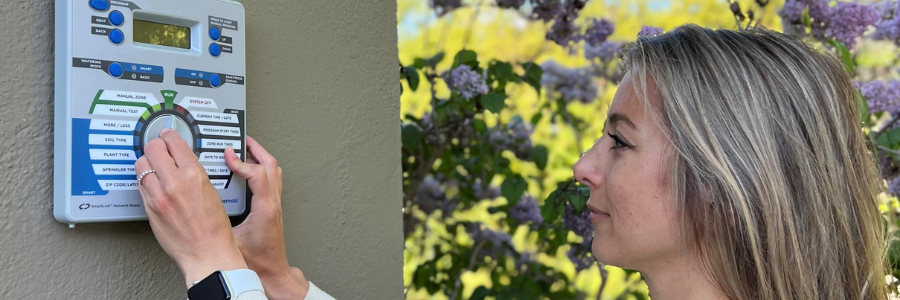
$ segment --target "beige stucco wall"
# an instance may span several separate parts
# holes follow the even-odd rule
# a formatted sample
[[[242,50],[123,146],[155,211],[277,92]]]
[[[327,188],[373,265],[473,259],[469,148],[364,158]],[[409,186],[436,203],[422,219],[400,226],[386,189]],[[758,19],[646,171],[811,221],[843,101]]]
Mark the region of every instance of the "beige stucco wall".
[[[401,173],[399,159],[399,86],[397,79],[396,5],[394,1],[245,0],[247,36],[248,132],[266,146],[284,168],[285,228],[291,263],[301,268],[312,281],[340,299],[398,299],[402,297]],[[177,268],[156,243],[147,222],[81,225],[72,230],[54,220],[52,213],[54,32],[53,27],[53,1],[23,1],[0,0],[0,180],[0,299],[185,299],[185,289]]]

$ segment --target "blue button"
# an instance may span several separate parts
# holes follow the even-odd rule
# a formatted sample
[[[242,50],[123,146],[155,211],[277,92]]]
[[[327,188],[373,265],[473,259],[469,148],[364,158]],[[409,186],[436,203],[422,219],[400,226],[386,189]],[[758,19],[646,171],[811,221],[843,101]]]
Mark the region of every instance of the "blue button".
[[[106,0],[91,0],[90,2],[90,6],[94,9],[100,11],[106,11],[110,6],[109,2]]]
[[[221,32],[219,28],[215,27],[211,27],[209,31],[209,35],[212,40],[219,40],[219,39],[221,36]]]
[[[118,78],[122,76],[124,71],[124,70],[123,66],[119,63],[117,62],[112,64],[108,67],[108,71],[111,76]]]
[[[109,32],[109,39],[112,43],[117,44],[121,44],[124,40],[124,35],[122,31],[118,29],[115,29]]]
[[[209,77],[209,82],[212,87],[219,87],[221,84],[221,79],[219,75],[217,74],[211,74]]]
[[[210,54],[214,57],[218,57],[221,53],[221,47],[217,44],[214,43],[209,46],[209,50]]]
[[[112,25],[117,26],[121,26],[124,22],[124,16],[121,12],[117,11],[112,11],[109,15],[109,20]]]

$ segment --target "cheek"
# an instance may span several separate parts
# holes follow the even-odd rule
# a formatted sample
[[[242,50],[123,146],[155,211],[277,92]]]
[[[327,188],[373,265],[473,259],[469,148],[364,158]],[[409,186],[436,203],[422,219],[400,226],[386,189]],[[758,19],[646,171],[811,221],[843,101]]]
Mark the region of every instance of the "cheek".
[[[612,215],[610,226],[601,226],[595,227],[598,233],[597,237],[617,249],[619,259],[630,260],[629,257],[642,260],[671,251],[678,251],[678,226],[675,218],[673,201],[667,185],[663,182],[658,168],[641,165],[620,167],[609,179],[606,191]]]
[[[609,196],[611,204],[614,224],[617,230],[640,231],[652,231],[643,233],[649,234],[662,228],[667,228],[674,218],[671,211],[672,199],[659,181],[658,173],[648,174],[644,172],[637,172],[631,171],[621,173],[614,182],[610,182]]]

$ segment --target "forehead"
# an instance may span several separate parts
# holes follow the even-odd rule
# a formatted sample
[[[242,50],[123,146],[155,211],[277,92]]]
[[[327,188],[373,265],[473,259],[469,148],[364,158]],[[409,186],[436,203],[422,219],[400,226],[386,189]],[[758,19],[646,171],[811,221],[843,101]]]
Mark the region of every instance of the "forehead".
[[[628,72],[624,76],[617,88],[617,90],[613,100],[609,108],[609,114],[611,115],[616,113],[623,114],[636,123],[643,121],[644,113],[643,105],[637,95],[633,78],[632,73]]]

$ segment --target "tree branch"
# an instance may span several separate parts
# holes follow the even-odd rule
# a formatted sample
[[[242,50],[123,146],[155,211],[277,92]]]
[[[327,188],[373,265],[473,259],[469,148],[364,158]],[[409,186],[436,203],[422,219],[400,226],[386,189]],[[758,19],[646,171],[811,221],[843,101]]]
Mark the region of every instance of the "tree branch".
[[[470,270],[474,267],[475,261],[478,253],[485,244],[487,240],[482,240],[476,246],[471,257],[468,265],[465,269],[460,271],[460,273],[457,277],[454,284],[454,289],[449,298],[451,300],[455,300],[461,287],[461,279],[462,271],[466,270]]]

